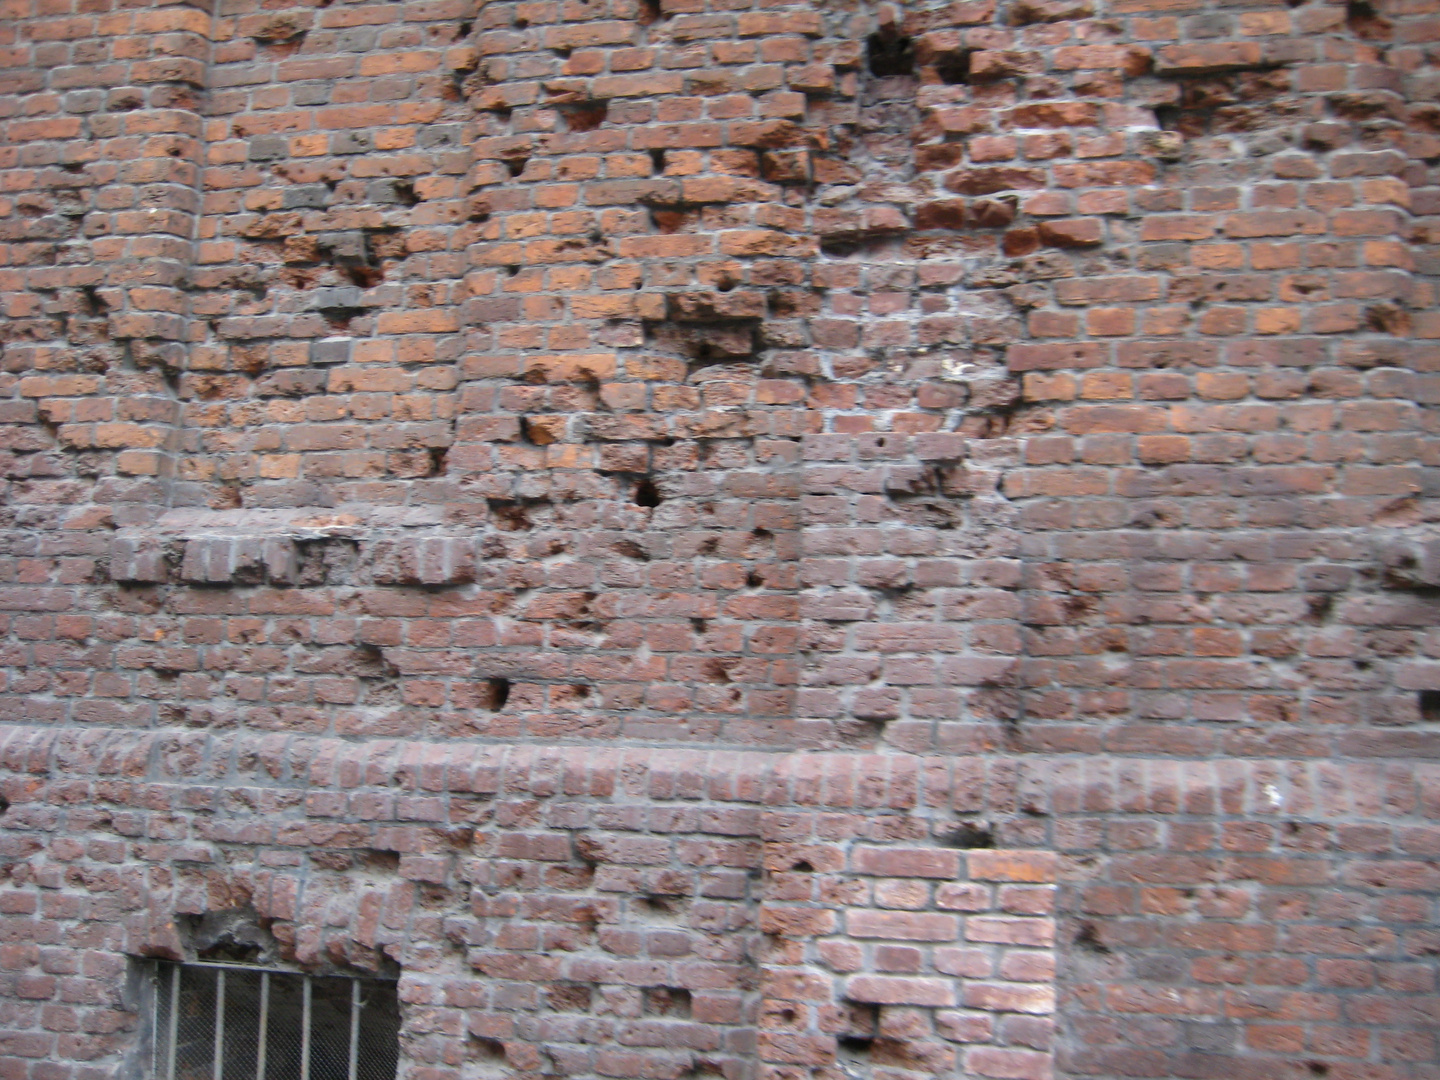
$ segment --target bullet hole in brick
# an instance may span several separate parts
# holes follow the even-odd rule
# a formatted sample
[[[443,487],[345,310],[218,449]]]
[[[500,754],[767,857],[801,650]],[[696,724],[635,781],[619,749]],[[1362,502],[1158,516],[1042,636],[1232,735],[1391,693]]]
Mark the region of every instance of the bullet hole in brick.
[[[990,849],[995,847],[995,840],[993,831],[989,826],[963,823],[946,836],[944,841],[948,846],[964,849]]]
[[[561,110],[568,130],[574,132],[587,132],[599,128],[608,116],[608,103],[597,102],[566,107]]]
[[[913,75],[915,62],[914,42],[911,38],[902,34],[891,24],[868,36],[866,43],[867,65],[871,75],[882,78]]]
[[[966,50],[948,54],[938,59],[934,65],[935,72],[942,82],[949,85],[969,84],[972,51]]]
[[[502,710],[508,701],[511,690],[511,682],[505,678],[496,677],[485,680],[485,700],[481,706],[492,712],[498,712]]]
[[[763,586],[764,582],[762,576],[757,572],[753,570],[747,573],[746,584],[748,588],[758,588]]]
[[[7,812],[11,805],[8,799],[3,796],[0,796],[0,816]]]
[[[650,554],[638,544],[629,540],[621,540],[611,546],[611,550],[622,557],[634,559],[641,561],[650,561]]]
[[[1428,722],[1440,722],[1440,690],[1422,690],[1417,694],[1419,709],[1422,719]]]
[[[1331,1070],[1329,1065],[1325,1063],[1317,1061],[1310,1061],[1305,1064],[1307,1069],[1313,1076],[1323,1077],[1328,1076]]]
[[[873,1036],[857,1035],[842,1035],[837,1037],[837,1046],[842,1056],[853,1057],[861,1057],[868,1056],[875,1041]]]
[[[1099,939],[1096,926],[1092,922],[1085,921],[1080,923],[1073,938],[1073,943],[1079,948],[1102,955],[1108,955],[1112,950]]]
[[[662,149],[650,149],[649,154],[652,165],[652,169],[656,172],[663,172],[666,167],[666,151]]]
[[[394,680],[400,672],[385,657],[381,647],[372,643],[362,643],[355,648],[352,654],[353,673],[361,679],[382,680]]]
[[[473,28],[473,23],[470,21],[462,21],[457,28],[457,34],[458,38],[463,39],[469,36]]]
[[[691,618],[690,620],[693,632],[697,634],[704,634],[707,630],[708,626],[707,621],[703,618]]]
[[[525,29],[530,25],[528,19],[522,16],[515,19],[514,26],[519,29]]]
[[[515,264],[508,264],[505,268],[507,276],[512,277],[516,276],[519,273],[520,269],[519,265]]]
[[[662,234],[670,235],[679,232],[685,225],[688,215],[682,211],[657,209],[651,208],[650,213],[651,220],[655,229]]]
[[[1368,660],[1357,660],[1353,662],[1358,671],[1366,671],[1370,670],[1372,666],[1372,662]]]
[[[703,666],[703,674],[711,682],[721,684],[727,684],[731,681],[730,670],[735,661],[716,658],[710,658]]]
[[[528,163],[529,157],[512,157],[504,160],[505,167],[512,178],[520,176]]]
[[[62,167],[65,172],[72,174],[81,174],[84,170],[84,164],[77,162],[65,163]]]
[[[433,447],[428,450],[430,461],[430,467],[429,476],[445,475],[447,470],[448,452],[448,447]]]
[[[1330,616],[1334,603],[1334,597],[1329,594],[1316,594],[1306,598],[1306,603],[1309,620],[1313,622],[1323,622]]]
[[[691,1014],[692,996],[688,989],[673,987],[649,987],[644,990],[644,1011],[646,1015],[680,1018],[689,1018]]]
[[[1394,303],[1383,302],[1368,306],[1364,311],[1366,327],[1376,332],[1405,336],[1409,334],[1411,327],[1411,321],[1409,313]]]
[[[716,287],[719,292],[723,293],[727,293],[734,290],[737,286],[738,282],[727,276],[718,281]]]
[[[636,485],[633,500],[635,505],[647,508],[654,508],[661,505],[662,500],[657,487],[651,479],[646,478],[640,480]]]
[[[814,866],[807,860],[801,859],[793,864],[790,868],[792,872],[814,873]]]
[[[1181,117],[1181,109],[1173,105],[1159,105],[1154,110],[1157,126],[1163,130],[1177,130]]]
[[[660,0],[639,0],[637,7],[636,22],[643,26],[649,26],[666,17],[661,4]]]

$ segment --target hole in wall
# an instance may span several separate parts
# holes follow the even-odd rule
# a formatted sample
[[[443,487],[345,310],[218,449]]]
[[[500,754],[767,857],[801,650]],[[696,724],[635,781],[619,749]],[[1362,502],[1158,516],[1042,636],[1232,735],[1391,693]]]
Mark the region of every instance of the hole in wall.
[[[659,0],[639,0],[635,21],[642,26],[648,26],[666,17],[665,13]]]
[[[395,201],[405,206],[412,207],[418,204],[421,200],[420,196],[416,193],[413,182],[406,180],[393,182],[392,189]]]
[[[1428,722],[1440,722],[1440,690],[1421,690],[1417,695],[1419,709],[1422,719]]]
[[[488,711],[495,712],[501,711],[508,701],[511,691],[511,684],[509,680],[501,677],[495,677],[485,680],[486,699],[484,706]]]
[[[643,999],[643,1007],[646,1015],[679,1018],[687,1018],[691,1016],[692,997],[690,991],[683,988],[663,986],[645,988]]]
[[[529,157],[514,157],[504,159],[505,166],[509,174],[512,178],[519,177],[524,170],[528,162]]]
[[[837,1051],[841,1058],[867,1059],[874,1045],[879,1026],[879,1005],[848,1000],[842,1003],[842,1029],[837,1035]]]
[[[1372,41],[1388,40],[1392,35],[1393,25],[1380,14],[1368,0],[1350,0],[1346,5],[1346,26],[1354,34],[1363,40]]]
[[[981,824],[963,823],[944,838],[944,842],[949,846],[962,849],[991,849],[995,847],[995,840],[993,831],[989,826]]]
[[[175,916],[175,925],[185,951],[196,959],[204,961],[249,963],[273,959],[278,953],[277,943],[268,928],[268,920],[260,918],[252,907],[248,906],[207,912],[203,914],[179,914]]]
[[[1095,924],[1087,921],[1080,923],[1072,940],[1077,947],[1102,955],[1109,955],[1112,951],[1100,939]]]
[[[650,149],[649,154],[652,164],[652,169],[656,172],[663,172],[666,167],[666,151],[662,149]]]
[[[890,25],[870,35],[866,42],[867,68],[873,76],[884,78],[913,75],[915,70],[915,54],[913,40]]]
[[[972,51],[966,50],[948,54],[938,59],[933,66],[936,74],[943,83],[950,85],[969,84]]]
[[[586,132],[598,129],[608,116],[608,103],[596,102],[565,107],[561,111],[569,131],[576,132]]]
[[[642,507],[651,508],[658,507],[662,501],[658,489],[652,480],[645,478],[637,482],[633,498],[634,504]]]

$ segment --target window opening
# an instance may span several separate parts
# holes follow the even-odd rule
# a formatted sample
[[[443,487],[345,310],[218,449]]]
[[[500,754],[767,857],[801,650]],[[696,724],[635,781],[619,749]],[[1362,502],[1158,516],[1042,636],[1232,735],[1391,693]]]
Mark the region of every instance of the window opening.
[[[396,983],[384,980],[312,975],[239,965],[161,963],[156,966],[154,1080],[396,1080],[400,1020]]]

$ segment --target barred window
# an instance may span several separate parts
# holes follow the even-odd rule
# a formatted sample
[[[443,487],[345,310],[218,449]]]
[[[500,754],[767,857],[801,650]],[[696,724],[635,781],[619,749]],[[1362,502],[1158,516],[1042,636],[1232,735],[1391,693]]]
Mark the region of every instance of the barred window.
[[[156,967],[154,1080],[395,1080],[400,1022],[396,983],[381,980],[314,976],[238,965],[162,963]]]

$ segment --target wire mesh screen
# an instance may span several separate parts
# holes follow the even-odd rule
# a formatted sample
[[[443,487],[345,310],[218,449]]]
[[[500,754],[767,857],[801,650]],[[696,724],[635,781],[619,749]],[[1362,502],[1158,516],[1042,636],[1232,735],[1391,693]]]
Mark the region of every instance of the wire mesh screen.
[[[396,984],[375,980],[311,976],[220,965],[161,964],[157,971],[155,1080],[394,1080],[398,1061],[399,1010]]]

